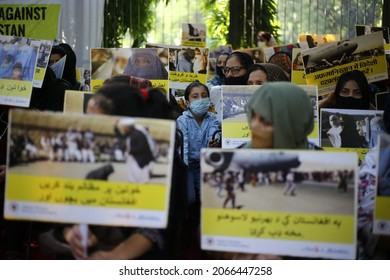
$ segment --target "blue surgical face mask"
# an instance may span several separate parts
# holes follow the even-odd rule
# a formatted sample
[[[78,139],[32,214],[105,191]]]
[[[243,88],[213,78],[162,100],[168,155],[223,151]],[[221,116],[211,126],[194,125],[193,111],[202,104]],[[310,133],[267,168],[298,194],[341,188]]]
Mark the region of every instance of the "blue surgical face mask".
[[[205,98],[198,100],[191,103],[189,109],[198,116],[203,116],[209,109],[211,105],[210,100],[209,98]]]

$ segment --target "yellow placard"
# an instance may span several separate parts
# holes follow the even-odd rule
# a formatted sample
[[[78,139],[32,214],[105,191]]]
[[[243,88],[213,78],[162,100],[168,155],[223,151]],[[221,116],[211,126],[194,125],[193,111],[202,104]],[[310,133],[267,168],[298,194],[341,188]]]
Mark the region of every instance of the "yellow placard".
[[[58,38],[58,24],[60,12],[61,4],[10,4],[8,5],[0,5],[0,34],[12,36],[52,40]]]
[[[172,82],[191,83],[197,80],[201,82],[202,83],[206,84],[207,80],[207,74],[203,74],[186,72],[169,71],[170,77],[169,75],[169,80]]]
[[[58,178],[8,173],[7,180],[6,199],[16,201],[33,202],[53,204],[87,206],[118,208],[126,208],[148,210],[165,210],[167,206],[164,198],[166,195],[167,187],[163,185],[147,185],[132,183],[101,181],[103,180],[88,180],[64,178]]]
[[[247,238],[278,239],[283,240],[306,241],[353,244],[354,240],[354,216],[308,213],[261,212],[237,210],[217,209],[205,208],[202,213],[202,234],[220,236],[233,236]]]
[[[43,81],[44,79],[45,72],[46,70],[45,68],[37,67],[36,67],[34,75],[34,80],[37,81]]]
[[[222,133],[224,138],[246,138],[250,139],[251,137],[251,131],[248,122],[223,122],[222,125]]]
[[[377,196],[376,198],[375,213],[375,219],[388,220],[390,220],[390,197],[381,196]]]

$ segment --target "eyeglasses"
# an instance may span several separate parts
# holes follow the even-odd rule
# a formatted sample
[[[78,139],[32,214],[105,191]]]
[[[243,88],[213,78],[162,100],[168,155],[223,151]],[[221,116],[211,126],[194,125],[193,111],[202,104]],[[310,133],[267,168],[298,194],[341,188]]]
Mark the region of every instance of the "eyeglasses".
[[[221,70],[223,70],[223,74],[227,75],[229,72],[230,70],[232,74],[235,75],[239,73],[241,69],[242,68],[246,68],[241,66],[236,66],[234,67],[226,67]]]

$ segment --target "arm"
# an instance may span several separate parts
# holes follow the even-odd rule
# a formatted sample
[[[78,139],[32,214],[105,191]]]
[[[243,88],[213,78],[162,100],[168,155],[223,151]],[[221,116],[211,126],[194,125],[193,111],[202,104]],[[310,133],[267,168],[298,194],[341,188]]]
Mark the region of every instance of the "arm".
[[[220,124],[218,120],[215,116],[212,116],[212,119],[210,123],[210,127],[208,131],[208,147],[213,148],[222,146],[221,145],[221,139],[217,138],[216,137],[213,141],[212,138],[214,132],[220,129]]]
[[[335,107],[336,101],[336,95],[334,91],[327,96],[321,100],[319,100],[318,105],[318,109],[325,108],[331,108]]]
[[[99,251],[95,252],[88,257],[88,259],[124,260],[127,259],[135,259],[143,255],[152,249],[154,245],[150,239],[143,235],[139,233],[133,234],[114,248],[113,250],[107,251]]]
[[[71,227],[65,227],[62,232],[63,234],[64,239],[66,240],[70,247],[71,252],[75,259],[86,259],[87,257],[87,248],[84,247],[82,243],[82,236],[79,227],[79,225],[74,225]],[[93,235],[89,230],[88,235],[88,242],[87,246],[90,247],[94,246],[97,242],[97,239],[95,235]]]

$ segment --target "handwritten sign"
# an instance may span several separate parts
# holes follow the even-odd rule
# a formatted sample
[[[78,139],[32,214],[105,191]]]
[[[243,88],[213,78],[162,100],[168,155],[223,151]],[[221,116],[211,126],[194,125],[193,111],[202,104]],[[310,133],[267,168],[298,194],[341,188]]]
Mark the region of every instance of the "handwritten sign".
[[[94,116],[75,114],[46,113],[31,111],[11,110],[10,127],[10,137],[13,143],[9,145],[5,207],[5,218],[10,219],[24,219],[57,222],[150,227],[159,228],[166,228],[167,221],[173,156],[174,122],[163,120],[134,119],[105,116]],[[150,159],[142,164],[135,154],[139,152],[135,146],[128,141],[132,134],[132,141],[143,141],[143,147],[151,150],[158,162]],[[150,171],[161,176],[150,177]],[[127,127],[131,126],[133,130],[126,130],[121,123]],[[157,143],[162,150],[157,150]],[[81,149],[76,143],[82,144]],[[142,177],[136,176],[145,173]]]
[[[297,151],[242,149],[202,149],[201,158],[202,182],[202,236],[201,243],[202,249],[209,250],[248,253],[259,253],[320,258],[355,259],[356,242],[357,177],[357,153],[339,153],[315,151]]]

